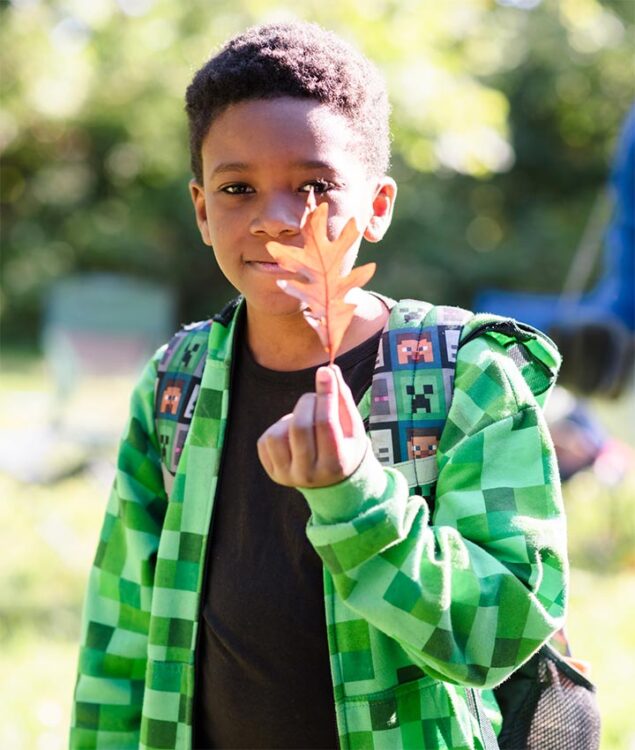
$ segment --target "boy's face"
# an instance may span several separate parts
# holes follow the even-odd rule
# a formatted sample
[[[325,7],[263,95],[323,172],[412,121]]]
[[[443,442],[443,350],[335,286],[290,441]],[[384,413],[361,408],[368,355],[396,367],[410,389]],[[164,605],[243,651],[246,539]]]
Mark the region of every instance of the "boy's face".
[[[346,118],[314,100],[281,97],[267,100],[249,100],[229,106],[213,122],[202,146],[203,186],[193,180],[190,184],[198,225],[204,242],[212,247],[217,261],[224,275],[246,298],[248,313],[293,314],[300,310],[300,302],[281,291],[275,281],[293,276],[281,270],[267,252],[266,243],[272,239],[298,246],[303,244],[300,225],[309,190],[313,186],[318,202],[327,201],[329,205],[329,236],[338,236],[349,217],[354,217],[366,238],[372,242],[381,239],[390,222],[396,189],[394,181],[387,177],[370,177],[354,146],[355,132]],[[359,246],[359,241],[346,258],[344,273],[353,266]]]

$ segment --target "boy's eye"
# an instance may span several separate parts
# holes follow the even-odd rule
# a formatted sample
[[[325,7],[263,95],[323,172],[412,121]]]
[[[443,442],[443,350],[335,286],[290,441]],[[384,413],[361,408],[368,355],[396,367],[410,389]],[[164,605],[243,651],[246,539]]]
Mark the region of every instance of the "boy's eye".
[[[221,188],[221,192],[232,195],[241,195],[254,192],[252,188],[248,185],[244,183],[236,183],[232,184],[226,185]]]
[[[301,191],[305,192],[309,192],[310,189],[313,188],[315,194],[318,195],[323,194],[334,188],[336,186],[334,184],[326,180],[322,179],[315,179],[303,184],[300,189]]]

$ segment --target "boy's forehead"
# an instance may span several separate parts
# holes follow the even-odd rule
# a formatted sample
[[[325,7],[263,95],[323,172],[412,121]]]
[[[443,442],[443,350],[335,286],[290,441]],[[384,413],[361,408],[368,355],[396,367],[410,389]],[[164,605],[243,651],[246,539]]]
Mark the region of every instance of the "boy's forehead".
[[[268,160],[300,166],[317,166],[321,163],[336,169],[344,163],[348,166],[354,157],[352,146],[355,139],[355,132],[347,118],[329,107],[314,100],[288,97],[250,100],[230,105],[214,119],[203,143],[203,158],[209,168],[215,169],[217,164],[264,162]]]

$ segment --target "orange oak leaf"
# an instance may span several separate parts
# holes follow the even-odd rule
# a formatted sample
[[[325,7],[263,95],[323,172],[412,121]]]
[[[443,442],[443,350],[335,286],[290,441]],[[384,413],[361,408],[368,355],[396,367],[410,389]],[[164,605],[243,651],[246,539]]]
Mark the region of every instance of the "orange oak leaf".
[[[339,236],[331,242],[327,236],[328,203],[317,204],[311,188],[301,224],[304,247],[286,245],[273,241],[266,242],[266,249],[283,269],[298,275],[298,279],[278,280],[279,288],[304,303],[303,314],[308,323],[317,333],[332,364],[356,309],[353,299],[361,287],[368,282],[375,272],[376,264],[372,263],[353,268],[348,275],[341,275],[344,257],[361,235],[353,217],[348,221]]]

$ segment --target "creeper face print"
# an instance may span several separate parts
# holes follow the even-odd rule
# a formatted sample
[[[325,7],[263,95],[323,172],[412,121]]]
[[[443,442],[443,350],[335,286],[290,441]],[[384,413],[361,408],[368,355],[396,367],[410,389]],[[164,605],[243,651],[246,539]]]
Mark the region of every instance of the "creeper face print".
[[[198,343],[190,347],[187,347],[184,354],[182,358],[183,367],[188,368],[193,355],[199,350],[200,346]]]
[[[175,384],[166,386],[163,392],[161,401],[160,410],[162,414],[170,413],[177,416],[178,408],[182,393],[182,386]]]
[[[402,334],[397,339],[397,352],[399,364],[404,365],[420,361],[430,363],[434,361],[433,347],[430,335],[426,333],[422,333],[420,337],[408,334]]]
[[[406,303],[408,302],[400,302],[397,306],[397,312],[404,317],[403,318],[406,325],[413,323],[417,323],[421,320],[422,312],[418,305],[413,306]]]
[[[161,452],[162,460],[165,462],[167,458],[167,454],[169,443],[169,436],[166,434],[159,434],[159,440]]]
[[[406,385],[406,393],[412,397],[412,411],[414,415],[420,409],[429,414],[431,410],[430,396],[434,393],[434,388],[432,384],[422,384],[420,392],[415,392],[415,387],[412,385]]]
[[[435,455],[438,447],[438,437],[428,432],[424,429],[419,429],[415,428],[408,431],[407,447],[409,459],[419,459]]]

